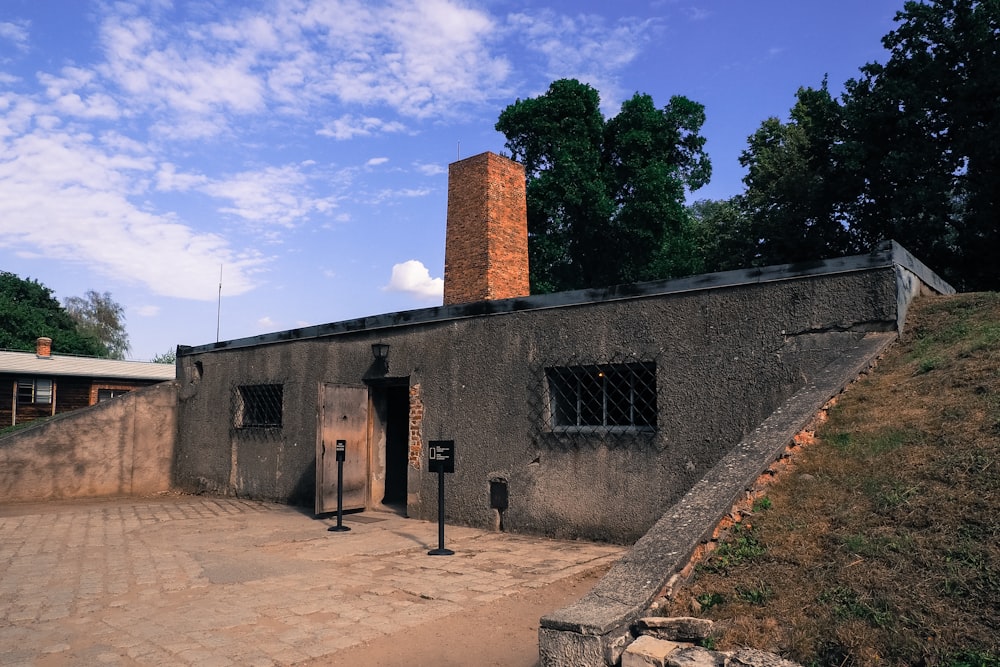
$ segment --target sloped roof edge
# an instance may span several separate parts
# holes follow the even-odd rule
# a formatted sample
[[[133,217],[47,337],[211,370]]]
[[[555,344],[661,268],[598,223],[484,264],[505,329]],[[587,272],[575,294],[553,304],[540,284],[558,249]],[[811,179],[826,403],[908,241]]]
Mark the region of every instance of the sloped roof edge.
[[[30,376],[69,376],[117,379],[151,380],[162,381],[175,379],[176,372],[174,364],[164,364],[85,357],[63,356],[56,354],[50,357],[39,357],[33,352],[0,351],[0,373],[15,374]]]
[[[874,252],[868,254],[703,274],[676,279],[661,280],[508,299],[433,307],[376,315],[190,347],[182,346],[177,350],[180,356],[216,351],[231,350],[297,340],[304,340],[357,332],[516,312],[566,307],[695,291],[891,267],[897,265],[905,267],[939,292],[946,294],[953,293],[954,289],[893,240],[879,245]]]

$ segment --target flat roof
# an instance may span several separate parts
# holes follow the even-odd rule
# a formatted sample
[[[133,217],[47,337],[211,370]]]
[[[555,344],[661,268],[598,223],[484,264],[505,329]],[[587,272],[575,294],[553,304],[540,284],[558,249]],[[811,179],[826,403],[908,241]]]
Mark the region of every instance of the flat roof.
[[[516,312],[559,308],[704,290],[885,268],[900,265],[917,275],[926,283],[941,293],[954,293],[954,289],[894,241],[886,241],[869,254],[704,274],[681,278],[496,300],[425,308],[371,316],[189,347],[178,347],[179,356],[252,347],[289,341],[313,339],[351,333]]]

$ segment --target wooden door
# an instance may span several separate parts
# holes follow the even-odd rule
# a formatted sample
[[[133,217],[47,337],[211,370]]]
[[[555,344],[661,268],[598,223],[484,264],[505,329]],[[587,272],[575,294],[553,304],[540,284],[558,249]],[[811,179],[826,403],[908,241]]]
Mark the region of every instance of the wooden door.
[[[338,463],[336,459],[336,440],[346,440],[345,459],[343,469],[343,510],[364,509],[367,503],[369,471],[369,399],[367,386],[325,384],[321,386],[319,423],[316,458],[316,515],[337,511],[337,500]]]

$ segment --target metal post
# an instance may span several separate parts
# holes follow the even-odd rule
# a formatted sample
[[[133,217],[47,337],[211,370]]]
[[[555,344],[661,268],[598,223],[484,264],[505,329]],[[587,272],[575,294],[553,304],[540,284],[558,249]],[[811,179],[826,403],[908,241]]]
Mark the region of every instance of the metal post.
[[[438,548],[429,551],[427,555],[453,555],[454,551],[445,548],[444,527],[444,478],[445,474],[443,467],[439,469],[438,477],[439,481],[438,488],[438,521],[439,525],[438,536]]]
[[[343,470],[344,462],[342,459],[338,459],[337,504],[337,525],[329,527],[327,531],[336,532],[340,532],[351,531],[350,527],[344,526],[342,522],[343,510]]]

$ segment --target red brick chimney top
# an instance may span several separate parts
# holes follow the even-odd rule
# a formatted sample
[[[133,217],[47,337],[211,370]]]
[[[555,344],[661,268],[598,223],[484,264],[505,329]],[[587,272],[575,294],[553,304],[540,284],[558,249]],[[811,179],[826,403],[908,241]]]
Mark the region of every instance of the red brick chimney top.
[[[444,305],[526,296],[530,294],[528,266],[528,247],[525,170],[521,164],[495,154],[487,152],[452,163],[449,168],[448,204],[444,283]]]
[[[51,358],[51,351],[52,339],[48,337],[40,337],[36,339],[36,356],[40,358]]]

